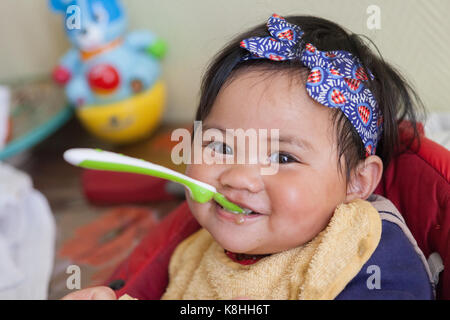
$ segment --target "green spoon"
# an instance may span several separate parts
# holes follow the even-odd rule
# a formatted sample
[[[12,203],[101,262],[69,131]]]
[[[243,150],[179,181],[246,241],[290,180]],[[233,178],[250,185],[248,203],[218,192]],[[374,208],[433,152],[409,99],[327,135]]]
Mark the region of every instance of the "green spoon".
[[[98,149],[80,148],[66,150],[64,154],[64,159],[71,164],[84,168],[110,171],[134,173],[148,175],[172,181],[183,185],[188,188],[191,198],[200,203],[204,203],[213,199],[228,211],[238,214],[249,214],[251,210],[242,208],[226,199],[224,195],[216,191],[215,187],[200,181],[191,178],[178,172],[150,162],[116,153]]]

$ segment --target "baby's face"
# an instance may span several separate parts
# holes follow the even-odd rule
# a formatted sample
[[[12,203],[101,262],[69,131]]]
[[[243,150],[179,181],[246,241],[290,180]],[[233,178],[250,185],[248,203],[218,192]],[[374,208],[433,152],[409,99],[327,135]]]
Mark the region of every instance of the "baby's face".
[[[337,152],[330,120],[330,109],[315,102],[307,95],[304,85],[293,77],[279,73],[269,76],[256,70],[239,75],[228,85],[222,88],[210,113],[203,123],[203,131],[207,128],[230,129],[265,129],[270,133],[270,129],[279,129],[279,150],[268,150],[267,158],[272,162],[277,161],[279,166],[276,174],[268,175],[261,174],[261,168],[268,164],[189,164],[186,173],[191,177],[212,185],[230,200],[244,207],[260,213],[246,216],[241,221],[235,214],[227,212],[213,201],[202,204],[196,202],[187,197],[191,211],[200,224],[207,229],[221,246],[232,252],[254,254],[275,253],[302,245],[313,238],[326,227],[337,205],[344,202],[346,197],[346,185],[337,168]],[[216,157],[233,157],[237,150],[220,145],[223,141],[203,141],[203,148],[209,148],[214,151]]]

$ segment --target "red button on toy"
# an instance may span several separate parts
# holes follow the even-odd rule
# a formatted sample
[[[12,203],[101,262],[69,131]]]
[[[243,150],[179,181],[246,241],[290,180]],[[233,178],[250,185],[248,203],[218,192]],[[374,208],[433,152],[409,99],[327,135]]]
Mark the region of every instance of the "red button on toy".
[[[120,82],[120,78],[119,74],[116,69],[112,66],[108,64],[100,64],[91,68],[88,74],[88,81],[91,88],[94,92],[101,94],[109,94],[116,90]]]

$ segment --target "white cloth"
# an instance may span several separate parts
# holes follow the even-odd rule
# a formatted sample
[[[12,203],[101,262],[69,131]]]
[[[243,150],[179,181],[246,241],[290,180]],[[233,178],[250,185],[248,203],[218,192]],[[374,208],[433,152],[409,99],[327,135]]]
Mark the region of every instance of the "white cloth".
[[[0,299],[15,299],[19,300],[26,299],[47,299],[49,282],[53,268],[55,239],[55,221],[47,201],[44,196],[33,188],[31,179],[28,175],[6,164],[0,162]]]
[[[426,137],[434,141],[443,146],[450,151],[450,112],[438,112],[436,113],[431,113],[428,117],[424,127]]]

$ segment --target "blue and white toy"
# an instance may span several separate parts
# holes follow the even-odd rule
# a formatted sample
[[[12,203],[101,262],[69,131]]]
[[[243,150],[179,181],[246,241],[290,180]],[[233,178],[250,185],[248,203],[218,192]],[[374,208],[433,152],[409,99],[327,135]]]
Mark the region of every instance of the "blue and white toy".
[[[72,105],[76,106],[78,115],[87,128],[95,134],[110,140],[116,140],[107,134],[115,130],[114,134],[119,137],[124,135],[117,131],[133,124],[128,115],[124,116],[115,103],[125,101],[129,110],[132,102],[129,98],[146,92],[158,84],[161,71],[159,62],[166,50],[166,43],[148,31],[137,31],[126,34],[127,20],[123,7],[119,0],[49,0],[49,5],[53,10],[62,13],[65,31],[73,46],[63,57],[53,72],[53,77],[55,81],[65,86],[67,98]],[[90,110],[87,115],[77,110],[87,106],[91,109],[94,107],[111,106],[113,111],[101,111],[101,115]],[[164,104],[164,98],[153,92],[152,99],[158,100],[158,104]],[[131,140],[137,138],[132,134]],[[103,121],[107,124],[98,124]]]

